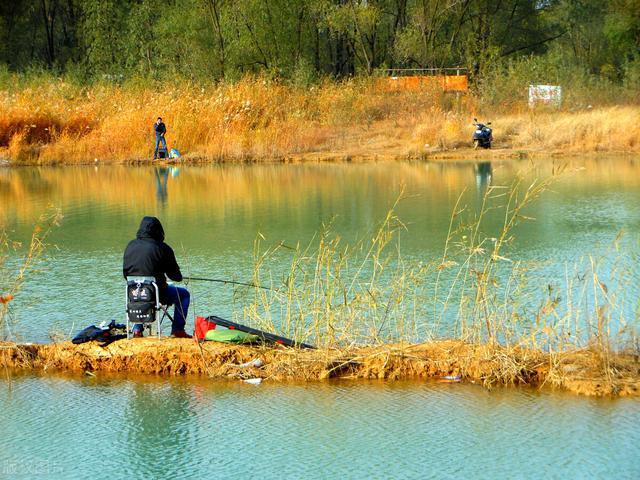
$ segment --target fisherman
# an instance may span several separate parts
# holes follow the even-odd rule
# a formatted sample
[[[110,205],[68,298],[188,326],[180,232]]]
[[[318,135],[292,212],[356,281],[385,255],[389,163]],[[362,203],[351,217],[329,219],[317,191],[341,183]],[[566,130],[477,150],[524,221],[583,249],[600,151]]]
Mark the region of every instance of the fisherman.
[[[129,242],[124,253],[123,266],[123,273],[125,277],[132,276],[155,276],[160,295],[160,302],[164,305],[175,305],[174,310],[172,329],[172,336],[178,338],[192,338],[185,331],[185,322],[190,302],[190,293],[184,288],[167,284],[166,277],[176,282],[180,282],[183,278],[172,248],[164,242],[165,234],[160,221],[155,217],[145,216],[142,220],[135,239]],[[133,337],[142,337],[143,324],[135,324],[133,328]]]
[[[156,122],[154,124],[154,129],[156,138],[155,145],[154,155],[153,159],[156,160],[158,157],[158,152],[160,143],[162,143],[166,152],[167,148],[167,144],[165,138],[166,131],[166,127],[163,122],[161,117],[158,117]]]

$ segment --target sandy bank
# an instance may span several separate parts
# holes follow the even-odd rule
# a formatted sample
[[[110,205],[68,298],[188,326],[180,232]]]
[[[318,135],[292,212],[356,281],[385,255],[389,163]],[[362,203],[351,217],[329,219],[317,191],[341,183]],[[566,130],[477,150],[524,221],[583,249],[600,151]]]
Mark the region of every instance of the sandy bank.
[[[117,161],[103,161],[89,158],[72,162],[67,162],[63,160],[47,162],[47,165],[97,165],[112,164],[130,166],[150,165],[159,166],[177,166],[221,164],[281,164],[346,163],[404,162],[408,161],[441,163],[454,162],[473,163],[491,161],[506,162],[510,161],[539,160],[569,161],[576,158],[605,159],[635,159],[640,155],[632,151],[608,151],[598,152],[577,150],[572,151],[499,147],[487,150],[461,147],[445,150],[431,149],[420,153],[412,152],[399,152],[391,150],[360,150],[314,151],[268,157],[225,157],[205,156],[197,154],[188,154],[178,159],[166,160],[154,160],[150,158],[134,158]],[[40,166],[39,162],[15,164],[0,158],[0,166],[10,167],[15,166]],[[3,151],[0,147],[0,157]]]
[[[562,388],[583,395],[635,396],[640,394],[640,362],[637,356],[626,354],[609,355],[606,359],[601,354],[587,350],[552,355],[534,351],[490,345],[473,345],[458,341],[443,341],[414,345],[394,345],[354,348],[347,350],[301,350],[207,343],[200,345],[188,339],[147,338],[119,341],[103,348],[93,342],[77,346],[67,342],[56,344],[32,344],[0,343],[0,366],[10,369],[106,372],[124,372],[161,375],[205,375],[211,378],[261,378],[274,381],[293,380],[311,381],[331,378],[382,379],[438,378],[459,374],[463,381],[481,384],[487,387],[512,384]],[[263,363],[261,367],[238,368],[238,365],[260,357]]]
[[[597,152],[576,150],[572,151],[500,147],[487,150],[461,147],[444,150],[433,149],[418,153],[401,153],[382,150],[378,151],[365,151],[354,153],[350,151],[321,152],[309,152],[268,159],[257,159],[245,158],[241,163],[345,163],[398,162],[407,161],[430,162],[464,162],[473,163],[489,161],[532,160],[569,160],[577,158],[590,158],[597,159],[601,158],[614,159],[637,158],[638,154],[632,151],[615,151]],[[238,163],[235,159],[214,158],[187,156],[175,164],[185,164]],[[125,164],[155,164],[151,159],[125,161],[121,163]]]

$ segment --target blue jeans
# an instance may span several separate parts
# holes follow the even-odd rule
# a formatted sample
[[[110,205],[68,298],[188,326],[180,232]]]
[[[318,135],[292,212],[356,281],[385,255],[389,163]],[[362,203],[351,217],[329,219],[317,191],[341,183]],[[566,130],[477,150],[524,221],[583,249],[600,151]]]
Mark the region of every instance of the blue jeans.
[[[156,134],[156,138],[154,154],[154,159],[157,158],[160,143],[162,143],[165,149],[167,149],[167,146],[166,141],[163,135]]]
[[[184,331],[188,310],[190,303],[190,295],[187,289],[181,287],[177,287],[169,284],[164,292],[163,301],[168,305],[174,305],[174,311],[172,327],[172,334],[177,332]],[[133,328],[133,332],[142,331],[144,325],[140,324],[135,324]]]

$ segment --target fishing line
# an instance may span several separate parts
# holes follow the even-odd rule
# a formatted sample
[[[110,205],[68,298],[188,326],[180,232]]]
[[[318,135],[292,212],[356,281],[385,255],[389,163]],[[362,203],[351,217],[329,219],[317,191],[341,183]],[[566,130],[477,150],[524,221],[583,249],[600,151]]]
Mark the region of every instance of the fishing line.
[[[217,279],[198,277],[183,277],[184,280],[199,281],[205,281],[226,284],[245,286],[255,288],[259,288],[271,291],[278,291],[269,287],[258,285],[251,283],[240,282],[231,280]]]
[[[186,287],[188,287],[190,281],[199,281],[216,283],[241,286],[261,289],[280,294],[279,290],[265,286],[257,285],[253,283],[241,282],[233,280],[218,279],[201,277],[187,276],[182,276]],[[189,292],[191,299],[189,310],[192,314],[194,321],[194,327],[195,329],[196,308],[196,304],[200,305],[195,290],[189,290]],[[185,259],[186,267],[186,271],[191,271],[190,266],[191,264],[189,255],[181,241],[180,246]],[[232,302],[235,308],[236,297],[235,291],[232,297]],[[181,309],[180,295],[178,291],[177,295]],[[185,317],[185,322],[188,320]]]
[[[189,291],[190,297],[190,302],[189,309],[192,313],[194,329],[194,335],[195,333],[195,328],[196,308],[196,304],[200,305],[199,304],[199,300],[195,298],[198,296],[194,290]],[[187,271],[191,271],[191,265],[190,256],[187,252],[182,242],[179,242],[183,253],[186,258],[185,263],[186,261]],[[188,281],[192,278],[183,276],[183,280],[185,284],[185,288],[189,286]],[[183,314],[185,321],[185,329],[188,319]],[[180,296],[178,293],[178,297],[180,300]],[[175,310],[174,315],[175,317]]]

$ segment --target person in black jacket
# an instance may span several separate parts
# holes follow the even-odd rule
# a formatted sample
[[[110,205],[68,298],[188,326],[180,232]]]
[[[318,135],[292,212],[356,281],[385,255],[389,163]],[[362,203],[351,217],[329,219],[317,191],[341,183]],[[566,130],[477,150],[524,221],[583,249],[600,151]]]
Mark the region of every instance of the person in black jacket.
[[[180,282],[183,278],[172,248],[164,242],[164,230],[159,220],[155,217],[145,216],[142,220],[135,239],[129,242],[124,252],[123,267],[123,274],[125,278],[129,276],[154,276],[159,289],[161,303],[165,305],[175,305],[172,328],[172,336],[180,338],[187,338],[191,337],[185,331],[185,322],[190,302],[190,294],[186,289],[167,284],[166,277],[176,282]],[[133,329],[134,337],[142,337],[142,324],[136,324]]]
[[[156,122],[154,124],[154,130],[156,138],[155,145],[154,155],[153,160],[157,159],[160,143],[164,144],[164,149],[167,150],[167,144],[165,139],[166,129],[166,125],[162,122],[162,118],[158,117]]]

